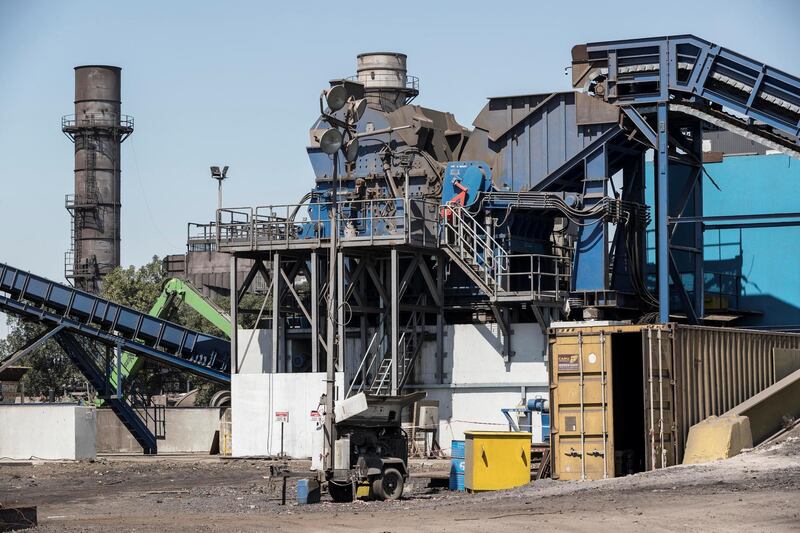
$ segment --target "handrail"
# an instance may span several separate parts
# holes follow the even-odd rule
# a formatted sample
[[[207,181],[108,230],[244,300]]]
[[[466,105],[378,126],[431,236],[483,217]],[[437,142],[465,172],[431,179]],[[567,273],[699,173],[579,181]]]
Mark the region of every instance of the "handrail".
[[[479,268],[483,273],[483,281],[495,296],[497,294],[499,282],[498,276],[508,270],[508,255],[502,247],[474,217],[461,206],[449,205],[443,208],[443,243],[452,249],[463,259],[466,251],[471,263]],[[452,236],[456,242],[451,242]]]
[[[128,115],[112,113],[88,113],[77,116],[74,114],[62,116],[62,129],[86,127],[111,127],[123,129],[134,129],[134,118]]]
[[[359,366],[356,370],[354,376],[358,376],[362,370],[367,359],[372,350],[373,344],[377,337],[378,331],[376,330],[373,335],[368,345],[363,358]],[[351,383],[345,396],[345,398],[349,397],[355,383],[355,379]],[[360,388],[358,392],[362,392],[360,391],[363,390],[364,380],[362,379]],[[371,368],[371,365],[367,368]]]
[[[376,243],[382,241],[414,242],[422,245],[435,244],[436,225],[438,221],[435,207],[439,204],[423,198],[378,198],[374,199],[341,200],[337,203],[336,218],[333,222],[329,218],[332,202],[315,201],[297,204],[283,204],[248,207],[230,207],[217,209],[214,222],[204,225],[196,224],[192,226],[206,232],[196,239],[201,245],[207,234],[213,231],[218,248],[233,247],[256,249],[260,246],[286,247],[297,244],[312,243],[330,239],[332,231],[336,233],[343,243],[354,242]],[[432,242],[426,242],[429,234],[433,237]]]

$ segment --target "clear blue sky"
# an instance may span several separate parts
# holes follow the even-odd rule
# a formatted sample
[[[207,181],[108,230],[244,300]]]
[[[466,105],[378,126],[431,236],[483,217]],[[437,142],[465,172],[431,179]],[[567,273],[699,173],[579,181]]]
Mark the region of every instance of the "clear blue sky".
[[[122,260],[124,265],[145,263],[151,256],[183,252],[187,222],[209,220],[216,205],[215,188],[208,171],[209,164],[229,164],[231,178],[226,185],[226,205],[257,205],[293,202],[312,186],[312,173],[304,152],[308,128],[317,115],[317,95],[329,79],[354,74],[356,54],[380,49],[408,53],[409,73],[421,79],[420,105],[453,112],[461,123],[469,126],[488,96],[568,90],[570,81],[564,74],[574,43],[690,32],[795,74],[800,74],[799,36],[800,2],[685,1],[649,2],[485,2],[286,2],[273,6],[266,2],[142,1],[135,2],[0,0],[0,157],[3,186],[0,196],[0,260],[57,279],[63,278],[63,254],[69,245],[69,216],[64,207],[64,195],[72,191],[72,146],[60,131],[60,116],[72,113],[74,65],[109,64],[123,67],[123,112],[135,116],[137,130],[122,148]]]

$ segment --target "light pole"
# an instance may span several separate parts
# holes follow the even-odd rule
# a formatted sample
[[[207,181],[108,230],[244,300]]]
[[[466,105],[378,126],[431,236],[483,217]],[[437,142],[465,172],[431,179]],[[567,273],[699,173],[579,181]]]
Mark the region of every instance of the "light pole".
[[[227,177],[227,172],[229,168],[226,164],[221,171],[219,166],[210,166],[211,174],[211,178],[218,180],[218,209],[222,209],[223,199],[223,195],[222,188],[223,182]]]

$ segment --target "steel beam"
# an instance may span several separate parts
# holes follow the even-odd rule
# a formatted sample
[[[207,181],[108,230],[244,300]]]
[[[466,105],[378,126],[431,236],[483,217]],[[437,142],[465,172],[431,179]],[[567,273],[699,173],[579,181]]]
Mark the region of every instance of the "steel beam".
[[[54,335],[55,335],[65,328],[63,325],[58,325],[46,331],[37,337],[30,340],[20,349],[1,362],[0,367],[0,372],[8,368],[29,353],[39,347]]]
[[[311,338],[311,342],[312,372],[318,372],[319,366],[319,300],[319,293],[318,259],[316,252],[312,252],[310,256],[310,267],[309,278],[311,293]]]
[[[272,344],[271,371],[274,373],[280,372],[279,364],[280,328],[279,329],[280,317],[281,285],[281,277],[279,273],[281,269],[280,258],[280,254],[276,252],[273,256],[272,280],[273,286],[272,326]]]
[[[656,254],[658,289],[659,311],[659,322],[664,323],[669,322],[669,263],[668,203],[669,193],[668,183],[669,177],[668,136],[668,102],[658,102],[657,109],[657,121],[658,149],[656,155],[657,173],[656,194]]]
[[[744,220],[782,219],[793,218],[800,218],[800,212],[794,212],[792,213],[774,213],[752,214],[726,215],[709,216],[687,217],[670,217],[669,222],[671,224],[691,223],[702,222],[720,222]]]
[[[337,317],[337,333],[338,343],[336,352],[337,356],[336,370],[341,372],[344,368],[345,354],[346,350],[345,319],[345,307],[346,303],[343,297],[345,290],[345,286],[344,281],[345,277],[344,266],[344,255],[340,250],[337,254],[337,305],[336,309]]]
[[[440,303],[440,308],[436,318],[436,343],[437,373],[436,378],[439,384],[444,384],[444,358],[445,356],[444,349],[444,265],[445,259],[441,256],[436,258],[437,263],[436,270],[436,283],[437,291]]]
[[[231,350],[231,367],[232,373],[238,373],[240,369],[239,367],[238,346],[238,310],[240,298],[238,288],[237,272],[238,260],[236,254],[231,254],[230,259],[230,306],[231,328],[230,344]]]
[[[399,382],[398,375],[398,354],[399,332],[399,300],[400,296],[399,291],[400,287],[399,282],[399,259],[397,250],[393,247],[390,252],[391,260],[391,287],[390,291],[391,295],[391,325],[390,329],[391,345],[391,394],[394,395],[398,394],[398,386]]]

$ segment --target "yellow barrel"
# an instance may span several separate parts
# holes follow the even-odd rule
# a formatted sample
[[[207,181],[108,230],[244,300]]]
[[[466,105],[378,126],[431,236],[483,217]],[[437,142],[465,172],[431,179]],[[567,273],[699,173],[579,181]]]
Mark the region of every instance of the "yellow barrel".
[[[474,431],[465,433],[465,488],[472,492],[508,489],[530,483],[530,456],[532,436],[531,432],[507,432]]]

